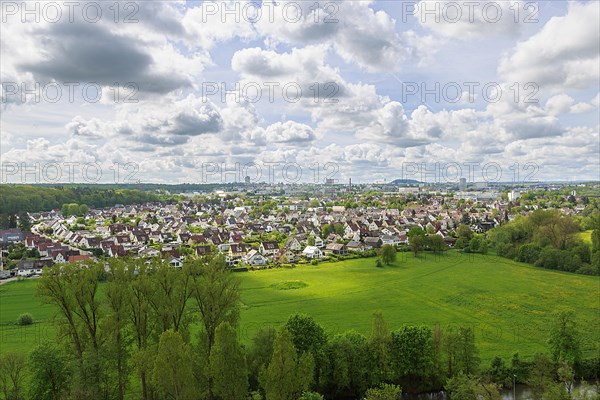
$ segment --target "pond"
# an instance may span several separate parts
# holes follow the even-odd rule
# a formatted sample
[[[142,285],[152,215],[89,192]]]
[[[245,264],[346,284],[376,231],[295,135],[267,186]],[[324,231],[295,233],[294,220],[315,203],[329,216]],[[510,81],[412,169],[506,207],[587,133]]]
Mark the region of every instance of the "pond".
[[[523,384],[516,384],[515,390],[516,398],[513,398],[513,389],[505,389],[501,392],[503,400],[530,400],[530,390],[528,386]],[[448,400],[449,398],[445,391],[439,391],[441,392],[430,393],[426,393],[414,395],[403,395],[400,400]],[[595,387],[588,385],[584,388],[590,392],[588,393],[595,393]],[[583,388],[582,384],[576,384],[574,388]]]

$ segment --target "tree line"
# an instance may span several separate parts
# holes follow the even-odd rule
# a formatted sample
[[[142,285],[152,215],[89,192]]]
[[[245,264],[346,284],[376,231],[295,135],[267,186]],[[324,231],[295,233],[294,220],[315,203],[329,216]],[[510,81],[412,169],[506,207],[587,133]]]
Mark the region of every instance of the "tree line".
[[[490,231],[489,236],[491,244],[495,249],[498,255],[544,268],[593,275],[600,275],[600,213],[596,212],[587,217],[582,226],[574,217],[562,214],[557,210],[547,210],[539,209],[526,216],[519,215],[513,220]],[[578,234],[584,228],[592,230],[591,243],[587,243]]]
[[[31,185],[2,184],[0,188],[0,196],[3,200],[0,204],[0,214],[17,214],[25,212],[33,212],[48,211],[61,208],[65,204],[85,204],[91,207],[99,208],[113,206],[118,203],[126,205],[157,201],[165,197],[155,193],[132,189],[110,188],[99,186],[53,186]]]
[[[27,357],[21,352],[8,352],[0,357],[0,399],[13,400],[141,399],[146,400],[300,400],[341,399],[397,400],[401,392],[418,392],[444,388],[457,400],[500,399],[499,389],[510,384],[513,375],[537,388],[536,399],[557,400],[577,398],[568,389],[577,376],[598,376],[598,360],[582,360],[577,329],[572,314],[560,314],[556,319],[549,342],[550,355],[537,355],[533,363],[521,361],[516,354],[509,365],[497,357],[487,369],[482,367],[475,341],[475,333],[471,327],[448,328],[406,325],[392,331],[380,312],[373,313],[371,332],[366,336],[353,330],[333,335],[307,314],[294,314],[280,327],[266,326],[259,330],[247,346],[240,342],[240,279],[227,269],[221,256],[186,261],[179,270],[158,259],[152,261],[111,259],[108,265],[92,261],[82,265],[67,264],[46,269],[39,282],[36,295],[56,308],[57,340],[37,347]]]

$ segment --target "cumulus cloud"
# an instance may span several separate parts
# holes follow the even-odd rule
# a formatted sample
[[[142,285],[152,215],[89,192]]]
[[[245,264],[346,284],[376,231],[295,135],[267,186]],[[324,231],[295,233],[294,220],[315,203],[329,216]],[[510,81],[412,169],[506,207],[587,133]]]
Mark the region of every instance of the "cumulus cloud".
[[[267,127],[265,131],[266,138],[269,143],[281,143],[302,145],[304,143],[312,141],[317,137],[310,126],[292,121],[287,121],[283,123],[278,122]]]
[[[326,43],[332,45],[336,52],[347,62],[352,63],[368,71],[379,71],[396,70],[410,55],[410,44],[399,35],[395,27],[395,20],[383,10],[376,11],[371,8],[373,1],[333,1],[321,4],[318,3],[270,0],[263,3],[263,15],[272,15],[273,18],[261,18],[256,24],[257,31],[268,38],[267,43],[273,46],[281,42],[293,45],[317,43]]]
[[[511,53],[502,58],[498,70],[507,82],[518,82],[522,84],[529,82],[535,82],[541,87],[563,92],[569,89],[580,88],[597,83],[600,78],[600,56],[598,52],[600,41],[598,33],[600,29],[600,21],[597,17],[600,10],[600,3],[594,1],[585,3],[573,1],[569,3],[567,15],[553,17],[545,24],[541,30],[526,40],[518,43]]]

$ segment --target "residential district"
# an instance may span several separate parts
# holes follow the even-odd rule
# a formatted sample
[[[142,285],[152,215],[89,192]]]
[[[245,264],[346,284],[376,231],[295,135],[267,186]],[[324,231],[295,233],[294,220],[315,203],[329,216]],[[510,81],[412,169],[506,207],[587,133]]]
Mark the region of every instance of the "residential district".
[[[140,258],[161,257],[176,268],[181,267],[186,257],[199,257],[219,252],[223,254],[229,266],[238,270],[268,268],[357,256],[389,244],[400,248],[409,246],[409,230],[414,227],[420,228],[430,235],[439,235],[448,249],[456,246],[458,225],[466,225],[475,233],[482,233],[520,214],[527,214],[540,207],[555,208],[568,215],[583,213],[589,201],[587,196],[578,195],[576,189],[598,191],[598,183],[575,185],[545,185],[493,190],[484,187],[467,190],[425,187],[417,185],[402,187],[366,187],[339,185],[332,187],[308,188],[296,185],[240,187],[201,193],[181,193],[176,201],[123,205],[94,209],[84,205],[70,204],[49,212],[27,212],[29,230],[14,228],[0,231],[2,250],[0,278],[40,276],[44,268],[56,264],[111,257],[129,257]]]

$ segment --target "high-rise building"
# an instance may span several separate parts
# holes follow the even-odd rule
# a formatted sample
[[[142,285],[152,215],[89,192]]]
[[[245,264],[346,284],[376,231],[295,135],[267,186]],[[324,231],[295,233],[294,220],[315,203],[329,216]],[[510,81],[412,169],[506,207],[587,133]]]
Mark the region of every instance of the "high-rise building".
[[[520,198],[521,196],[521,195],[520,191],[516,190],[511,190],[513,191],[508,192],[508,200],[510,201],[514,201]]]
[[[250,184],[251,182],[250,176],[245,176],[245,180],[244,180],[246,185]]]
[[[460,178],[459,185],[459,190],[465,190],[467,187],[467,183],[466,178]]]

